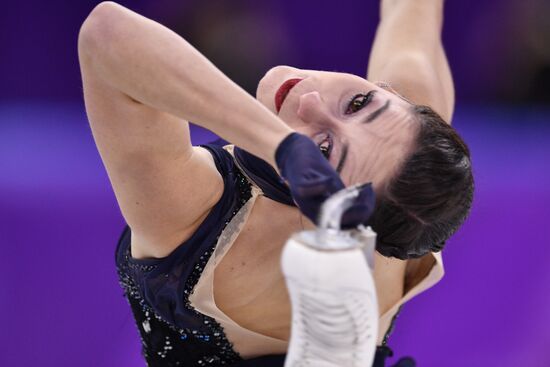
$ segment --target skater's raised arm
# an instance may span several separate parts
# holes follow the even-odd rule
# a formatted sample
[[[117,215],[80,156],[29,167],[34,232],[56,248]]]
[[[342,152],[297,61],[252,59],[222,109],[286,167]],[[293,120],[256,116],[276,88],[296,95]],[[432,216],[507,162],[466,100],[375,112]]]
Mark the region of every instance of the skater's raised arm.
[[[441,40],[441,33],[443,21],[443,8],[444,0],[381,0],[381,18],[370,57],[367,78],[372,81],[382,81],[389,82],[393,88],[416,104],[429,105],[449,123],[454,109],[454,88],[452,78]]]
[[[287,180],[294,198],[304,213],[314,222],[323,198],[343,187],[343,183],[310,137],[297,134],[274,113],[234,83],[185,40],[161,25],[112,2],[103,2],[92,11],[80,30],[78,48],[86,108],[95,141],[107,170],[123,215],[132,230],[132,255],[141,258],[166,256],[195,231],[224,192],[224,181],[217,169],[211,154],[203,148],[191,146],[187,120],[193,121],[268,162]],[[310,188],[316,183],[317,191],[302,188],[302,184]]]
[[[94,9],[82,26],[79,38],[79,57],[88,59],[88,63],[94,67],[97,75],[112,86],[136,101],[186,120],[190,120],[210,130],[231,142],[266,160],[274,166],[274,154],[277,144],[293,130],[265,107],[227,77],[185,40],[167,28],[113,2],[103,2]]]

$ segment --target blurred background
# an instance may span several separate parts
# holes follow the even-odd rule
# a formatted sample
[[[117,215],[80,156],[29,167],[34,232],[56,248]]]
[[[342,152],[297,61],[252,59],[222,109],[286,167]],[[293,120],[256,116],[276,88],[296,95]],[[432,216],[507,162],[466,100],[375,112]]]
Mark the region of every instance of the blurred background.
[[[0,15],[0,247],[0,366],[144,366],[138,333],[116,276],[113,252],[124,223],[85,116],[77,54],[77,38],[80,25],[98,1],[28,1],[3,3]],[[405,305],[389,343],[397,356],[413,356],[421,367],[550,366],[550,167],[550,2],[546,0],[446,0],[444,40],[457,89],[457,106],[453,124],[471,147],[476,180],[476,197],[470,218],[445,248],[446,277],[436,287]],[[221,70],[252,94],[261,76],[272,66],[285,64],[301,68],[348,72],[364,76],[378,16],[378,0],[309,1],[138,0],[119,3],[178,32],[214,62]],[[192,126],[193,143],[200,144],[216,138],[211,132]]]

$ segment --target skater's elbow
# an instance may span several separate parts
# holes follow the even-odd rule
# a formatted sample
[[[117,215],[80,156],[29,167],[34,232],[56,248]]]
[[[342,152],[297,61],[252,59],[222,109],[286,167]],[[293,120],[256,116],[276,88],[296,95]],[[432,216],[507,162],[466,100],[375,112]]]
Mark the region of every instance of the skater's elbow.
[[[80,56],[84,52],[96,55],[103,49],[116,39],[116,27],[119,27],[121,22],[125,15],[125,8],[115,2],[109,1],[104,1],[97,5],[90,13],[83,23],[80,29],[78,39],[78,48]]]

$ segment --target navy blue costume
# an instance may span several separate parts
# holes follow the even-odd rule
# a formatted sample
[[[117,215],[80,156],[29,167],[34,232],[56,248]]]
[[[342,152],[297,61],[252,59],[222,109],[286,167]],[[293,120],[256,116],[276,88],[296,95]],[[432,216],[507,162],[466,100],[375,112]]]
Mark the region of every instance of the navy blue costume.
[[[189,302],[189,298],[215,248],[219,236],[227,224],[251,196],[251,186],[247,176],[259,186],[267,197],[287,205],[294,205],[288,189],[271,166],[262,160],[235,146],[234,152],[235,158],[246,172],[245,176],[229,153],[221,147],[226,143],[221,139],[210,144],[201,145],[211,153],[224,182],[224,191],[221,198],[191,237],[174,250],[170,255],[161,259],[133,259],[130,255],[130,229],[126,224],[118,242],[116,252],[116,263],[119,280],[133,313],[142,340],[142,353],[149,367],[183,366],[188,367],[202,366],[269,367],[283,367],[285,355],[274,355],[245,360],[234,350],[223,329],[216,320],[195,310]],[[392,353],[386,346],[378,347],[374,366],[384,366],[384,358]]]

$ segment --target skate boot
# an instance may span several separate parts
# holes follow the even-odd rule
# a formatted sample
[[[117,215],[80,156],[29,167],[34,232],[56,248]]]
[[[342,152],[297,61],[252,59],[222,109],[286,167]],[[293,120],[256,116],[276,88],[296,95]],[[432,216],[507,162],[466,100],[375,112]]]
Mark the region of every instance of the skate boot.
[[[284,367],[367,367],[372,365],[375,353],[378,327],[378,307],[374,281],[371,273],[376,235],[369,227],[360,226],[356,229],[343,231],[339,227],[342,215],[357,195],[357,187],[351,187],[340,191],[328,199],[322,206],[320,225],[316,230],[299,232],[288,240],[282,253],[282,269],[285,276],[291,300],[292,310],[292,325],[290,342]]]

